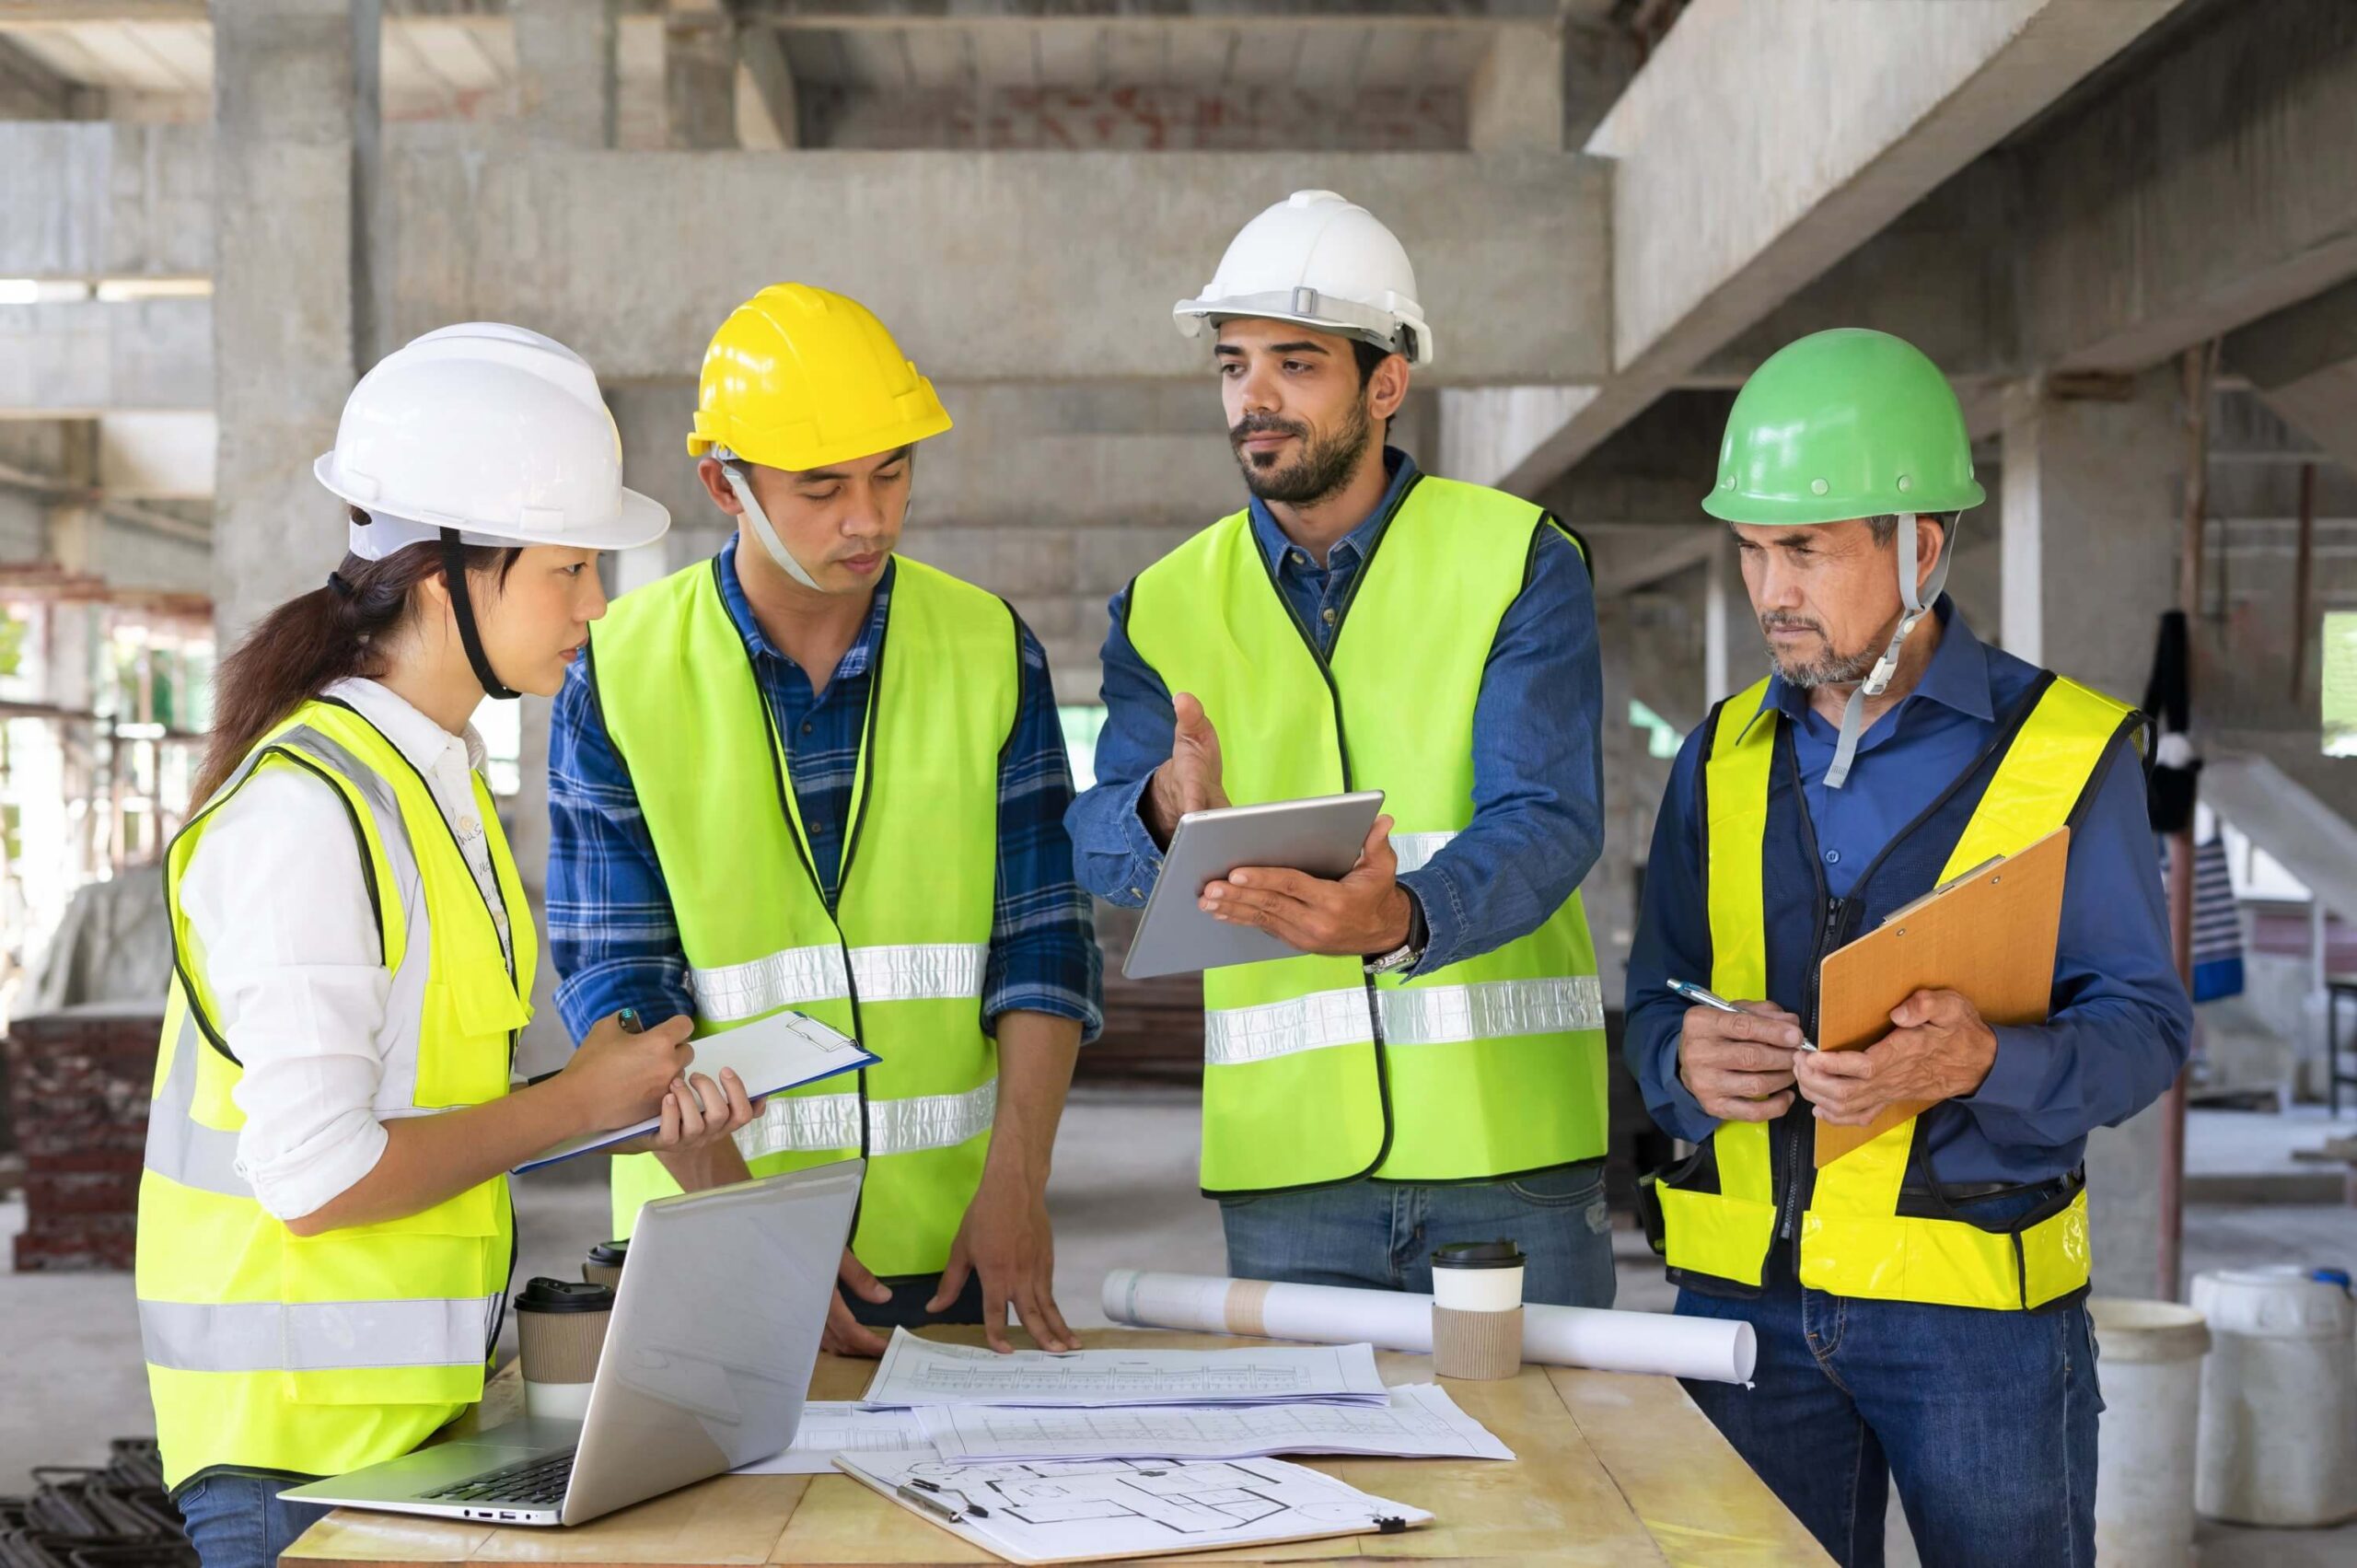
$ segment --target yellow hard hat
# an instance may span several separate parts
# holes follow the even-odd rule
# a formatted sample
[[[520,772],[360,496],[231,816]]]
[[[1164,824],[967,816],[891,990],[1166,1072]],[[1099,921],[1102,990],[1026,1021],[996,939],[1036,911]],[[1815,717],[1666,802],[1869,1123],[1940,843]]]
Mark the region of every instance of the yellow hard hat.
[[[866,307],[841,294],[789,282],[768,286],[732,312],[711,340],[702,365],[697,413],[687,444],[691,456],[702,457],[716,446],[752,464],[799,471],[889,450],[946,432],[952,424],[931,384],[902,354],[888,330]]]

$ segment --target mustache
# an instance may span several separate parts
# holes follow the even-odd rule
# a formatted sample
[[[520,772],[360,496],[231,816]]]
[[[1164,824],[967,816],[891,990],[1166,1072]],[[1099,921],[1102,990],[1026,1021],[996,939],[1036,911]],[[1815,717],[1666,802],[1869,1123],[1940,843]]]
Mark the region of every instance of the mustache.
[[[1804,631],[1825,636],[1824,629],[1820,623],[1804,617],[1772,614],[1760,616],[1759,620],[1763,632],[1792,631]]]
[[[1306,425],[1271,414],[1248,415],[1232,427],[1229,436],[1232,447],[1239,447],[1246,439],[1263,435],[1285,435],[1306,440],[1310,433]]]

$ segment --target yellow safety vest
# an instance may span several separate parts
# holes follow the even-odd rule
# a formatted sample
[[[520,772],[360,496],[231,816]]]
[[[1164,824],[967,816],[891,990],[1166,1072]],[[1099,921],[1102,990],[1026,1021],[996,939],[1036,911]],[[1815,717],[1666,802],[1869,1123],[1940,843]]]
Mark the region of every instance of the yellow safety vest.
[[[349,812],[391,981],[379,1048],[390,1072],[414,1072],[412,1103],[423,1112],[482,1104],[507,1094],[515,1038],[527,1020],[535,964],[534,922],[482,779],[473,780],[515,949],[512,970],[480,888],[420,773],[365,717],[335,701],[311,701],[263,739],[168,846],[164,873],[176,963],[155,1082],[139,1205],[135,1284],[144,1347],[168,1486],[219,1466],[321,1477],[403,1455],[480,1397],[513,1260],[512,1221],[506,1179],[500,1176],[412,1216],[300,1237],[263,1210],[235,1164],[242,1116],[233,1098],[243,1071],[220,1030],[205,951],[180,905],[180,881],[215,811],[262,768],[298,768],[334,788]]]
[[[897,558],[885,633],[875,665],[834,907],[823,896],[793,786],[787,749],[720,591],[716,559],[620,598],[591,633],[591,675],[609,735],[632,776],[689,960],[699,1037],[791,1007],[854,1038],[882,1061],[852,1080],[825,1080],[773,1099],[738,1141],[757,1176],[862,1156],[869,1160],[853,1249],[868,1269],[888,1279],[939,1272],[980,1179],[996,1106],[996,1051],[981,1014],[995,900],[998,764],[1018,714],[1021,675],[1017,622],[1003,600],[904,557]],[[679,1190],[651,1156],[614,1160],[614,1230],[628,1236],[641,1202]]]
[[[2085,1191],[2082,1185],[2059,1211],[1997,1232],[1963,1221],[1899,1213],[1917,1121],[1912,1119],[1816,1172],[1813,1192],[1798,1220],[1799,1280],[1806,1287],[1845,1296],[1999,1309],[2033,1308],[2083,1289],[2090,1279]],[[1713,949],[1712,988],[1730,999],[1765,997],[1768,984],[1763,867],[1772,764],[1781,716],[1762,707],[1766,680],[1724,703],[1714,716],[1704,775],[1707,901]],[[1937,878],[1941,883],[1991,858],[2014,853],[2066,823],[2134,710],[2065,679],[2052,678],[2003,751],[1987,787]],[[1772,1169],[1770,1123],[1724,1121],[1695,1157],[1656,1181],[1668,1265],[1677,1272],[1757,1289],[1808,1148],[1799,1144],[1790,1170]],[[1792,1138],[1814,1141],[1806,1105],[1795,1103]]]
[[[1359,958],[1304,957],[1213,970],[1206,974],[1202,1188],[1213,1193],[1294,1189],[1357,1179],[1439,1181],[1499,1179],[1599,1156],[1605,1150],[1608,1071],[1599,980],[1582,903],[1575,893],[1532,932],[1491,951],[1403,982],[1394,974],[1368,979]],[[1196,694],[1220,736],[1225,791],[1237,806],[1380,787],[1403,872],[1419,866],[1472,820],[1472,719],[1497,627],[1524,585],[1539,529],[1558,526],[1534,505],[1483,487],[1422,476],[1406,492],[1357,577],[1345,619],[1323,657],[1279,594],[1248,512],[1225,517],[1142,574],[1128,598],[1127,634],[1171,691]]]

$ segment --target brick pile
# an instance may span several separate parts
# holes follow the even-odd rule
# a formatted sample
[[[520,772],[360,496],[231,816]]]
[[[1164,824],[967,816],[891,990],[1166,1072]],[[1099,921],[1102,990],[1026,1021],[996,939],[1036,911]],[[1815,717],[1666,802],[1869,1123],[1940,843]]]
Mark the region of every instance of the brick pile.
[[[137,1196],[161,1012],[154,1004],[100,1002],[14,1021],[6,1042],[10,1121],[24,1161],[27,1227],[15,1240],[14,1265],[17,1272],[126,1270],[133,1266]]]

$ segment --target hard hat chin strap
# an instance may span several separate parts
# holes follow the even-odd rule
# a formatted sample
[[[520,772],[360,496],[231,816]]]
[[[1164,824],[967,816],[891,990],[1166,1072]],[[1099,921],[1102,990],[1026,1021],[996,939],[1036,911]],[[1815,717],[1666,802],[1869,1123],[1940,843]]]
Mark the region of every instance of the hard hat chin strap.
[[[1866,679],[1853,690],[1844,708],[1835,755],[1825,774],[1825,786],[1829,789],[1841,789],[1852,766],[1863,730],[1864,702],[1884,692],[1897,672],[1903,645],[1910,633],[1940,597],[1953,559],[1955,529],[1961,517],[1945,529],[1941,555],[1928,579],[1918,587],[1917,514],[1900,514],[1898,520],[1898,574],[1904,610],[1886,648]]]
[[[505,686],[497,677],[482,644],[470,598],[462,535],[459,529],[444,528],[439,532],[442,568],[462,646],[479,683],[489,697],[499,700],[516,700],[521,693]]]
[[[774,528],[756,497],[749,480],[733,460],[723,460],[722,469],[749,521],[771,558],[796,582],[814,592],[823,592],[819,584],[792,553]]]

